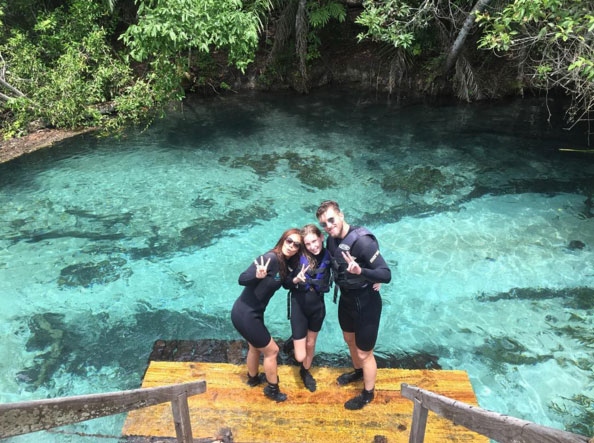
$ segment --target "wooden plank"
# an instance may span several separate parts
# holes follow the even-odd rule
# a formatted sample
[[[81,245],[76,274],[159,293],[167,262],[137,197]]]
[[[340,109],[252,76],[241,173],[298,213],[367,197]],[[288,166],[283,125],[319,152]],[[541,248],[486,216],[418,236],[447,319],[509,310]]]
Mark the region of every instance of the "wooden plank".
[[[318,390],[312,393],[304,389],[297,366],[279,365],[280,388],[289,396],[286,402],[278,404],[264,397],[261,387],[251,388],[246,385],[245,366],[220,363],[180,362],[153,362],[146,371],[143,386],[147,387],[198,379],[206,380],[208,387],[207,393],[189,399],[190,417],[194,436],[198,438],[216,437],[225,428],[230,428],[234,442],[322,442],[335,441],[343,443],[372,441],[383,438],[390,442],[408,442],[413,404],[400,395],[400,386],[403,381],[422,386],[471,404],[477,403],[467,374],[463,371],[446,371],[378,369],[375,401],[360,411],[348,411],[343,407],[345,401],[361,392],[362,383],[339,388],[335,379],[347,368],[312,368],[312,374],[317,380]],[[123,429],[123,435],[168,437],[176,436],[170,410],[165,404],[129,413]],[[487,439],[431,413],[429,417],[433,424],[426,432],[426,442],[489,442]]]
[[[0,404],[0,437],[3,438],[37,431],[120,413],[165,402],[169,402],[171,398],[183,394],[188,396],[203,393],[206,389],[205,381],[187,380],[180,386],[167,386],[116,392],[31,401]]]
[[[588,443],[589,439],[586,437],[560,430],[540,425],[527,421],[486,410],[454,400],[414,386],[402,385],[402,395],[415,402],[419,402],[426,408],[454,422],[497,441],[525,443]]]

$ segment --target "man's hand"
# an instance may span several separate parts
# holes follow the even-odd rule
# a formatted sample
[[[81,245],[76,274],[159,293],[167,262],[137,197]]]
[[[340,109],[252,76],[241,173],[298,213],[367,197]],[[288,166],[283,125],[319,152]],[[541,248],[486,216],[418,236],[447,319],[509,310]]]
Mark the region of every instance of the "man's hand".
[[[362,271],[360,266],[351,255],[349,251],[343,251],[342,253],[343,257],[347,263],[347,272],[357,275],[360,275]]]

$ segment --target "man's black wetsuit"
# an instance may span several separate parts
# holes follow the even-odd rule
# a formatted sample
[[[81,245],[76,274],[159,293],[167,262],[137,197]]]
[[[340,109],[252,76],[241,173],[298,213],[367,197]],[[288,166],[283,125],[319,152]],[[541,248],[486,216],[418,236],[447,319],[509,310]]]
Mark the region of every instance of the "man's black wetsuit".
[[[329,256],[324,248],[322,251],[315,258],[319,272],[315,273],[313,277],[324,280],[318,284],[312,284],[312,275],[309,270],[306,274],[307,279],[306,283],[300,283],[296,285],[291,284],[291,317],[292,339],[297,340],[305,338],[308,330],[315,332],[320,332],[326,312],[323,294],[328,291],[330,269]],[[290,277],[291,282],[299,273],[304,263],[303,258],[300,265],[293,272]]]
[[[239,333],[253,346],[257,348],[262,348],[268,345],[272,337],[264,324],[264,312],[270,299],[273,295],[283,284],[280,277],[278,258],[274,252],[269,252],[264,255],[264,262],[270,259],[266,277],[259,279],[256,276],[256,266],[253,262],[249,268],[239,276],[239,284],[245,287],[240,296],[234,304],[231,313],[232,323]]]
[[[373,283],[388,283],[391,279],[391,272],[385,261],[379,252],[378,242],[372,234],[364,228],[351,226],[344,239],[329,237],[327,243],[327,247],[333,259],[333,270],[335,282],[340,288],[341,295],[338,310],[339,321],[341,328],[344,332],[354,332],[357,349],[368,352],[374,348],[377,337],[382,307],[381,295],[373,289]],[[346,270],[347,264],[341,253],[347,250],[360,266],[362,271],[360,275],[349,274]],[[354,237],[354,242],[348,247]]]

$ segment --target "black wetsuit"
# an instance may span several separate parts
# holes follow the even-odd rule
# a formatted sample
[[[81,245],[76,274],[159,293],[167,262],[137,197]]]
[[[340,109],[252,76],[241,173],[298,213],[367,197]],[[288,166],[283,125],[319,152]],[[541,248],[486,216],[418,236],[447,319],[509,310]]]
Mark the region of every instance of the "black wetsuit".
[[[379,247],[376,239],[370,234],[358,237],[352,245],[349,251],[351,255],[360,266],[362,271],[360,277],[346,272],[346,263],[342,256],[342,249],[338,246],[345,240],[329,237],[327,243],[327,247],[333,258],[334,264],[335,282],[339,285],[341,294],[338,310],[339,321],[341,328],[344,332],[354,332],[356,345],[359,350],[368,351],[374,349],[377,338],[382,307],[382,300],[379,292],[373,289],[373,283],[388,283],[391,279],[391,272],[385,261],[379,252]],[[345,239],[358,227],[351,226]],[[344,279],[352,278],[353,282]]]
[[[272,296],[283,284],[279,272],[279,262],[275,252],[269,252],[263,255],[264,259],[264,264],[270,258],[267,274],[263,279],[256,278],[256,266],[253,262],[249,268],[239,276],[239,284],[245,287],[240,296],[234,304],[231,313],[232,323],[239,333],[253,346],[257,348],[262,348],[270,344],[271,336],[264,324],[264,312]]]
[[[298,275],[301,269],[301,263],[293,272],[290,277],[291,285],[291,319],[292,337],[295,341],[307,337],[307,331],[320,332],[326,312],[323,294],[328,291],[328,287],[322,287],[311,284],[306,285],[302,283],[296,285],[292,284],[292,280]],[[318,269],[322,263],[326,251],[323,249],[315,258]],[[330,266],[328,262],[326,269],[329,274]],[[311,275],[306,273],[308,280],[311,280]]]

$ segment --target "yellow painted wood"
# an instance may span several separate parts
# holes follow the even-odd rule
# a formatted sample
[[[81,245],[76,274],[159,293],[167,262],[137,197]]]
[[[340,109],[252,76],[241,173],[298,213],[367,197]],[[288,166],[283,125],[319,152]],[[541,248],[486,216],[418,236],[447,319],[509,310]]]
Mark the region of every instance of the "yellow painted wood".
[[[478,405],[466,371],[447,371],[378,369],[375,400],[360,411],[348,411],[344,409],[344,402],[361,392],[362,383],[339,388],[335,378],[349,368],[313,368],[311,372],[317,382],[318,390],[312,394],[303,387],[297,366],[280,366],[278,370],[281,390],[289,396],[285,403],[276,403],[264,397],[261,386],[252,388],[246,385],[246,366],[216,363],[180,362],[151,362],[141,387],[151,387],[203,379],[207,382],[207,392],[189,398],[189,403],[193,435],[197,438],[217,437],[223,428],[231,429],[233,442],[341,442],[373,442],[376,436],[383,436],[390,442],[407,442],[414,403],[400,396],[400,384],[405,382],[472,405]],[[175,432],[169,403],[130,412],[123,427],[122,435],[174,437]],[[488,439],[429,412],[425,442],[488,442]]]

